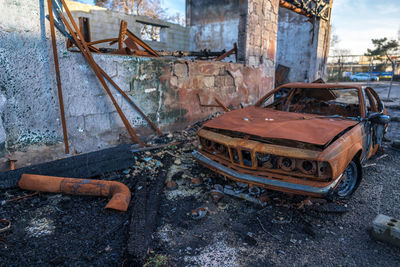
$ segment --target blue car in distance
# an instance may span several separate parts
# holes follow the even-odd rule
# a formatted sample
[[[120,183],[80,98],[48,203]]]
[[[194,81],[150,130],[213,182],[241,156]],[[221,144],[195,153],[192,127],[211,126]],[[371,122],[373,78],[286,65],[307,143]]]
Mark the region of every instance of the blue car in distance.
[[[355,82],[364,81],[379,81],[379,78],[376,76],[370,74],[364,73],[360,73],[350,76],[350,79]]]

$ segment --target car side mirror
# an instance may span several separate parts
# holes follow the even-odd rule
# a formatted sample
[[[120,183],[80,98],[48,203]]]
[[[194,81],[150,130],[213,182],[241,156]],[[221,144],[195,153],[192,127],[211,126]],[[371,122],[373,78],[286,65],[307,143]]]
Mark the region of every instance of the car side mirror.
[[[378,113],[372,113],[369,115],[368,116],[368,120],[374,123],[385,125],[389,123],[390,121],[390,116],[380,113],[376,112]]]

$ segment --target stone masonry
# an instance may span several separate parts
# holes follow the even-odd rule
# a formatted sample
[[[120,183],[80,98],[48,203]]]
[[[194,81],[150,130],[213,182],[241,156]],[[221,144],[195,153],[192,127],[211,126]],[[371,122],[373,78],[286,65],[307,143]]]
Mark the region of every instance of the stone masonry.
[[[271,89],[273,88],[275,65],[276,46],[277,34],[278,16],[279,0],[249,0],[247,4],[246,34],[245,53],[245,64],[254,67],[258,67],[262,70],[264,79],[263,85]]]

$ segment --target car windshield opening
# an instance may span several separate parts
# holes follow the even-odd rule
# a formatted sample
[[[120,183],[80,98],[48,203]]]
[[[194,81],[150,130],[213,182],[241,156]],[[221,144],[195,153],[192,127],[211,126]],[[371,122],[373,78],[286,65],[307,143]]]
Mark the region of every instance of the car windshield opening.
[[[274,94],[274,102],[266,107],[283,111],[300,113],[315,114],[323,116],[343,118],[353,118],[358,119],[360,116],[360,107],[358,91],[357,89],[325,88],[282,88]]]

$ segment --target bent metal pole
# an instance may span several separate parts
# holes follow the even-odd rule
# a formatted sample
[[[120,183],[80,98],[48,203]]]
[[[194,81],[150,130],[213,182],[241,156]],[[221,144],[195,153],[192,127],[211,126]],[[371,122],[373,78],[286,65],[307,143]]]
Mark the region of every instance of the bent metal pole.
[[[52,6],[52,0],[47,0],[48,6],[50,29],[52,41],[53,55],[54,59],[54,63],[56,75],[57,86],[58,90],[58,94],[60,109],[62,125],[63,134],[65,147],[65,153],[69,155],[69,148],[67,130],[65,115],[64,110],[64,104],[63,99],[61,82],[60,75],[58,57],[56,43],[56,38],[55,33],[54,22]]]

